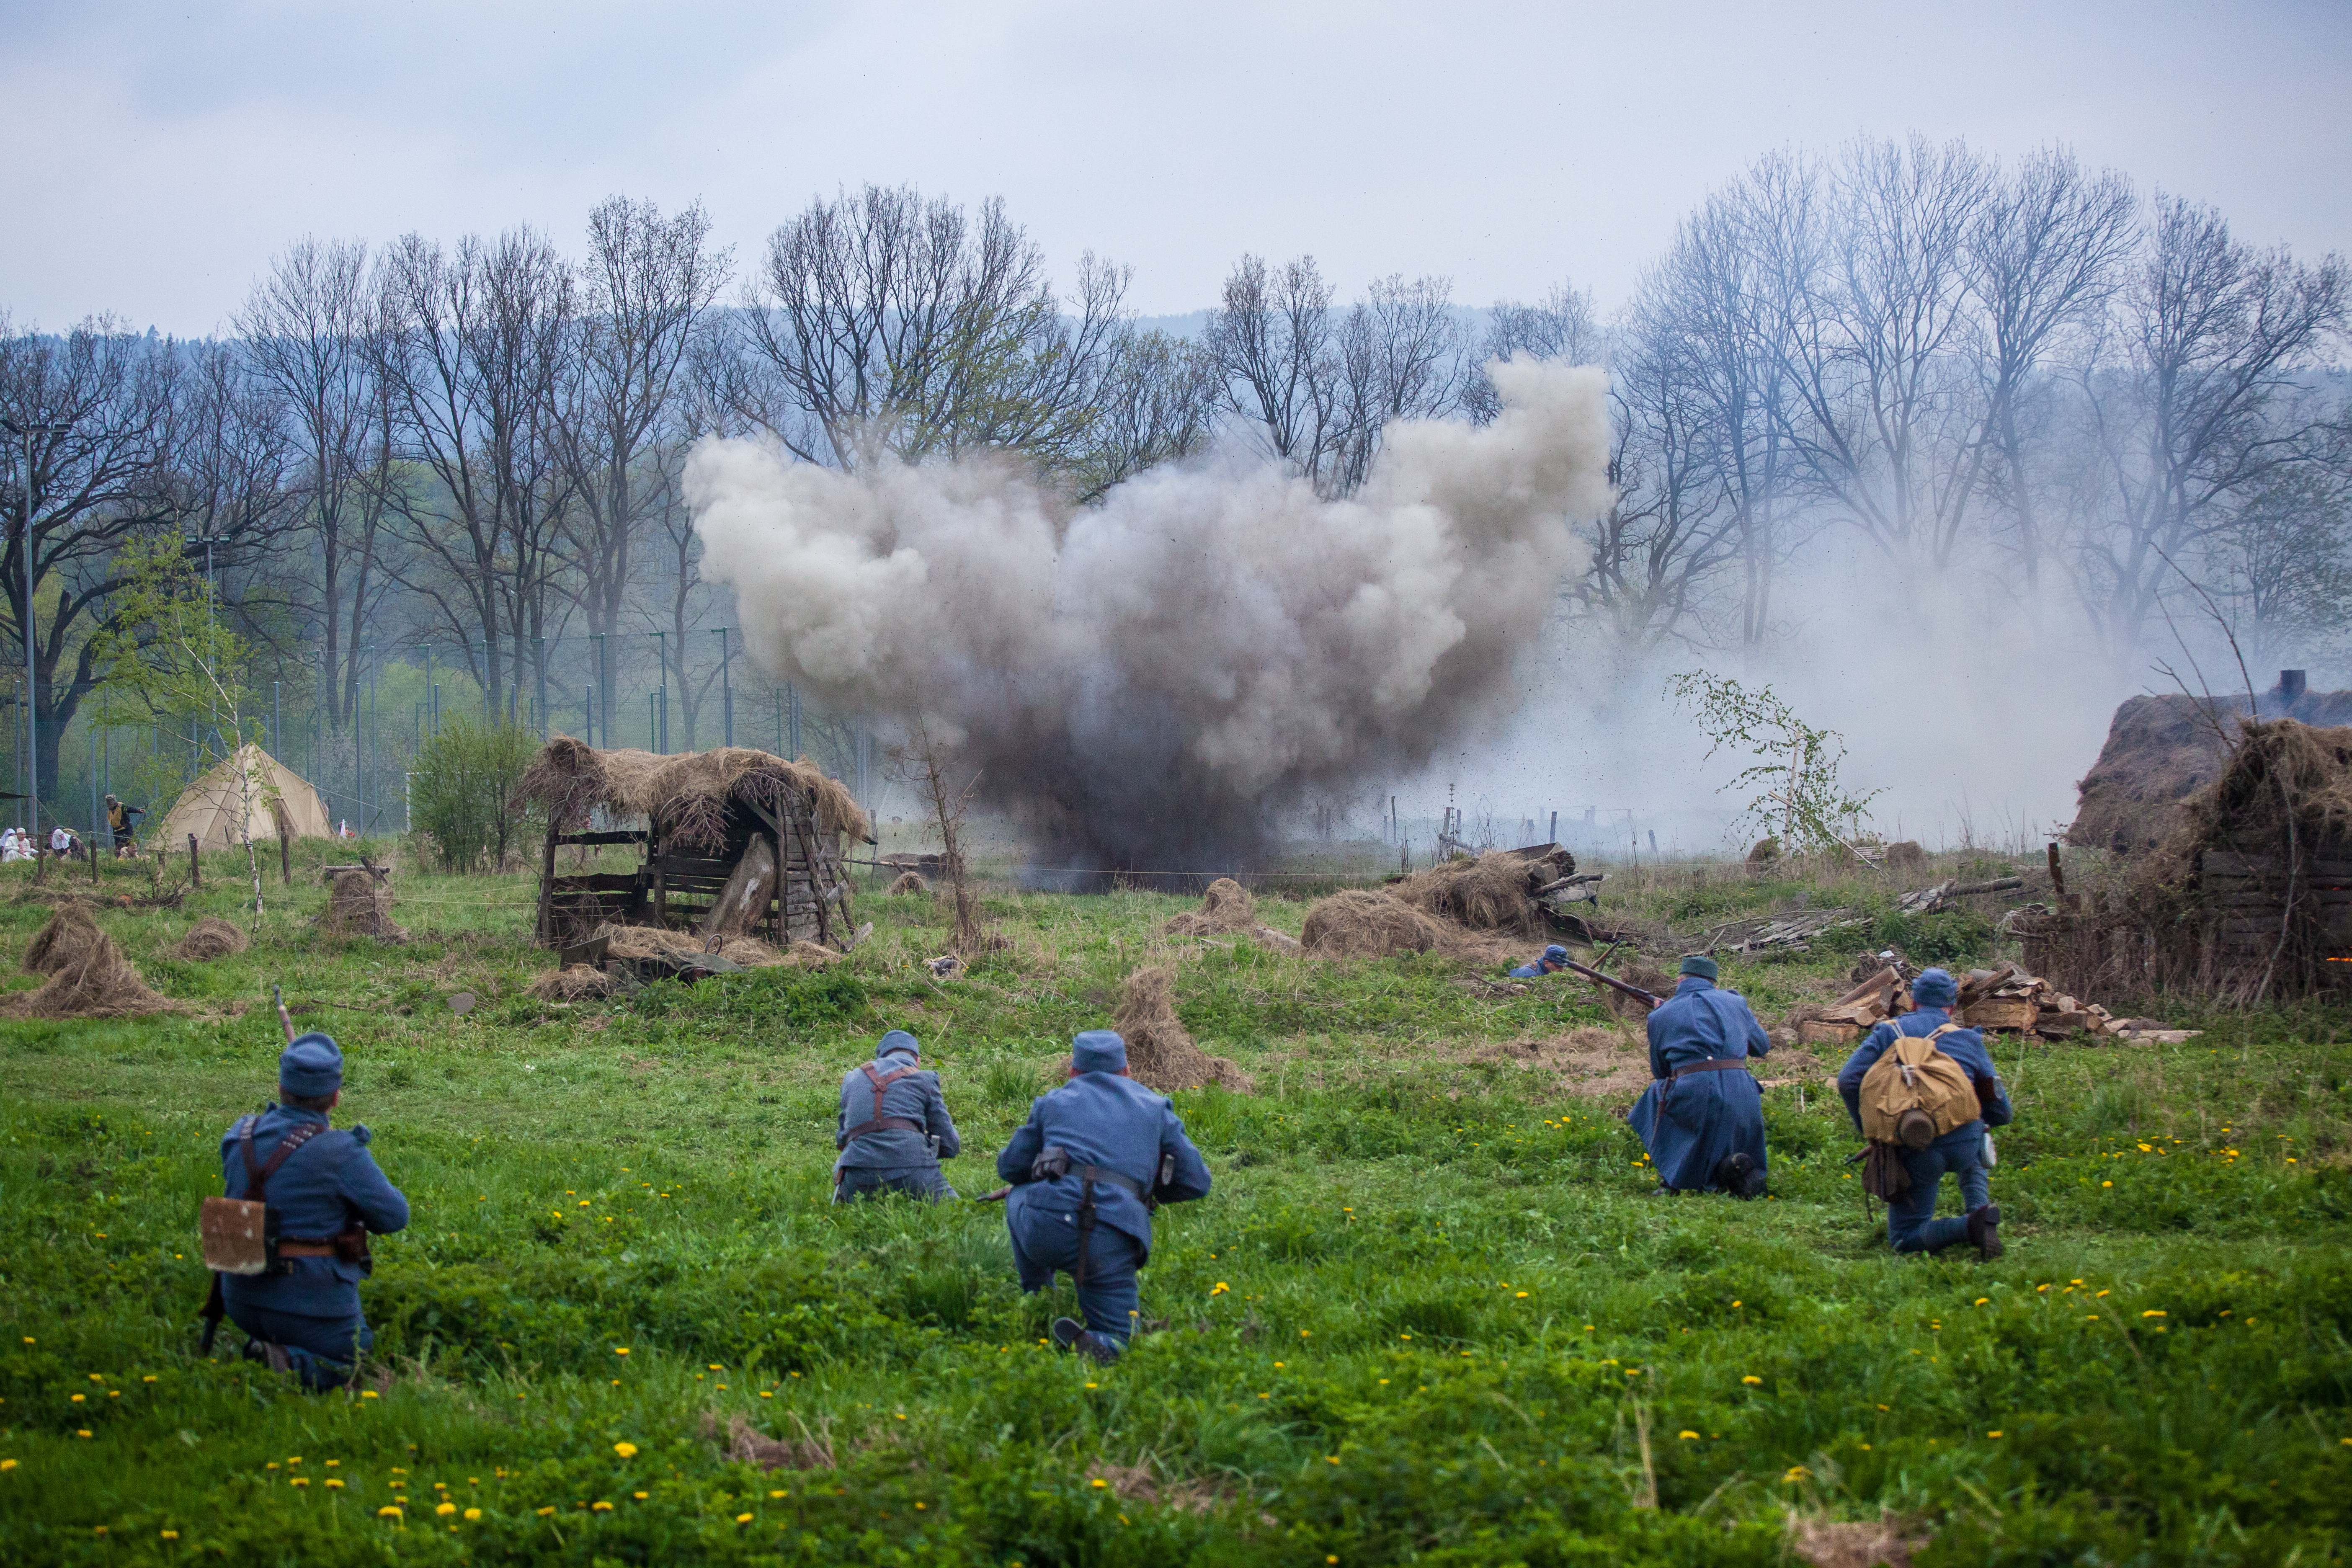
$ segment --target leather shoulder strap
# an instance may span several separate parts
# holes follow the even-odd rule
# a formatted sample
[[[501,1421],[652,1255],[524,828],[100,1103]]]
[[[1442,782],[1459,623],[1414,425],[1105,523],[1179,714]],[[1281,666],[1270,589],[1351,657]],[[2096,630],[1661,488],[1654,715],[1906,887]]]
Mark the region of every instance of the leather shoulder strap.
[[[250,1184],[247,1202],[265,1202],[266,1182],[285,1162],[289,1155],[319,1133],[328,1130],[323,1124],[305,1122],[289,1131],[267,1161],[257,1171],[253,1164],[253,1139],[250,1126],[244,1127],[242,1135]]]
[[[884,1091],[892,1084],[920,1070],[918,1067],[909,1066],[898,1068],[887,1074],[877,1073],[875,1063],[863,1064],[862,1069],[873,1089],[875,1115],[881,1115],[881,1098]]]

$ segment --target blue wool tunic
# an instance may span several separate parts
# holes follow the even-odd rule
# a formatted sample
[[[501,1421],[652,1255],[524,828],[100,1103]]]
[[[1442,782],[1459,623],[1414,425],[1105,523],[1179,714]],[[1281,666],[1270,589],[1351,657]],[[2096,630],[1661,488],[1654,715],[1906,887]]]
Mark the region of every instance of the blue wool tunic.
[[[1717,1190],[1712,1175],[1719,1163],[1735,1152],[1746,1152],[1761,1172],[1768,1160],[1759,1089],[1750,1072],[1734,1068],[1673,1077],[1675,1068],[1708,1059],[1760,1057],[1769,1051],[1769,1037],[1743,998],[1699,976],[1686,975],[1646,1020],[1653,1081],[1627,1118],[1643,1140],[1662,1184],[1669,1188]]]

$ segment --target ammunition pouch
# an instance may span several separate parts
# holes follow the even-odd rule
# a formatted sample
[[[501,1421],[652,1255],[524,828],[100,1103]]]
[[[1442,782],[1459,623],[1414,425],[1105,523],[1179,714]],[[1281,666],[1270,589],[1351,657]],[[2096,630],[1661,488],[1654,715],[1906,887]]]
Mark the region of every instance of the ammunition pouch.
[[[1874,1140],[1868,1143],[1864,1159],[1862,1184],[1865,1194],[1889,1203],[1908,1192],[1912,1184],[1909,1173],[1897,1144]]]

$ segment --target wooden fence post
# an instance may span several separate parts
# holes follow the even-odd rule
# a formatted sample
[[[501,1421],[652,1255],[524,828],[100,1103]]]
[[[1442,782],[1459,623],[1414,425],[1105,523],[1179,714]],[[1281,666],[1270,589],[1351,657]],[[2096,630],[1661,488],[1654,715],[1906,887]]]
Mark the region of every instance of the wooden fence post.
[[[200,889],[201,886],[197,835],[188,833],[187,840],[191,868],[190,873],[192,889]]]

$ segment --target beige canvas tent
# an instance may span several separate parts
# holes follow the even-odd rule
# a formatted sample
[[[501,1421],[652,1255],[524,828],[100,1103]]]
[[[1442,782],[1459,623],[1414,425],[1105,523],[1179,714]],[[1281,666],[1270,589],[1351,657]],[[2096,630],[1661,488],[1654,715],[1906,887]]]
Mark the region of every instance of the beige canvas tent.
[[[280,812],[290,837],[332,837],[332,829],[325,805],[313,786],[256,745],[248,743],[189,785],[152,835],[163,847],[180,847],[193,833],[201,849],[228,849],[250,839],[263,843],[278,838]]]

